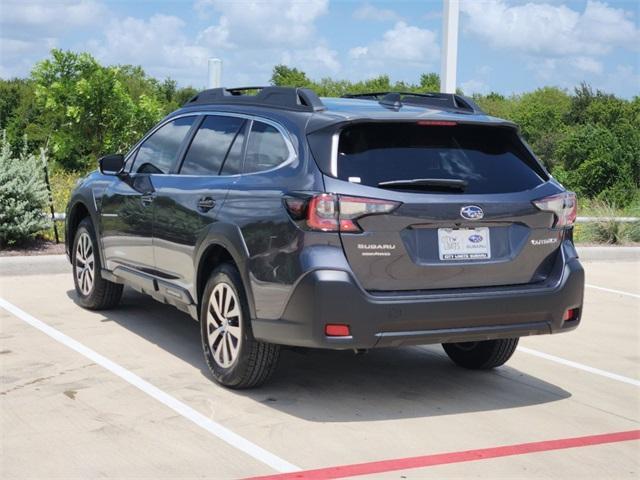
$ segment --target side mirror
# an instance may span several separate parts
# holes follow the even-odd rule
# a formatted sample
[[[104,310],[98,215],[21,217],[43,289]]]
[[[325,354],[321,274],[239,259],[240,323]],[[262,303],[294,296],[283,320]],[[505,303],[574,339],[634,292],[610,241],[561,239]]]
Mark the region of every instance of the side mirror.
[[[112,154],[101,157],[98,161],[100,172],[105,175],[118,175],[122,170],[124,166],[125,160],[124,155],[120,154]]]

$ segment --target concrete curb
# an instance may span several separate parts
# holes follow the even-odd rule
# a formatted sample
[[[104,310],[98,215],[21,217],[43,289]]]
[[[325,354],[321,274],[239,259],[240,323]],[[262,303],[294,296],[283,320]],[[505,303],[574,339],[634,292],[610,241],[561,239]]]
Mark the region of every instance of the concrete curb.
[[[577,249],[580,259],[586,261],[636,261],[640,260],[640,247],[626,247],[620,246],[616,247],[610,246],[586,246],[582,247],[578,245]]]
[[[65,255],[36,255],[32,256],[22,256],[0,257],[0,276],[33,275],[46,274],[69,273],[71,270],[71,266]],[[588,261],[640,261],[640,247],[578,246],[577,249],[581,260]]]
[[[64,254],[59,254],[55,255],[48,255],[14,256],[0,257],[0,276],[30,275],[68,273],[71,271],[71,265]]]

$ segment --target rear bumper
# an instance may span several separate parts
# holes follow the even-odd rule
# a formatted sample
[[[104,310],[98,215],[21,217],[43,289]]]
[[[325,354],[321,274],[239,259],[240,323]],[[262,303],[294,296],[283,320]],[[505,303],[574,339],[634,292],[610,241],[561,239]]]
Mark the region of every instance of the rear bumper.
[[[257,339],[273,343],[296,346],[335,349],[363,349],[388,346],[473,341],[556,333],[569,331],[579,326],[582,309],[584,286],[584,270],[576,257],[566,258],[568,250],[562,249],[552,278],[543,286],[527,286],[496,289],[470,289],[411,295],[373,295],[363,290],[348,271],[323,269],[309,272],[301,278],[289,300],[280,320],[253,320],[253,332]],[[328,337],[323,333],[326,323],[349,324],[351,337]],[[578,309],[577,317],[569,321],[562,321],[566,309]]]

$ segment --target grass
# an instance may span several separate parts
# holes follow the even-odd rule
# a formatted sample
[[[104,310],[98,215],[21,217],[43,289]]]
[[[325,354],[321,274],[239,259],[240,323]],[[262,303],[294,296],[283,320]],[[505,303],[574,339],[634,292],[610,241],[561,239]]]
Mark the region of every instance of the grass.
[[[627,244],[631,244],[640,242],[640,222],[626,223],[618,222],[611,220],[598,221],[584,224],[577,224],[574,229],[574,239],[576,243],[593,243],[614,245]],[[637,198],[627,208],[620,209],[606,202],[595,200],[583,200],[578,211],[580,216],[601,217],[640,217],[640,203]]]
[[[78,180],[84,174],[77,172],[70,172],[59,170],[50,173],[50,181],[52,193],[54,209],[55,213],[64,213],[72,192]],[[47,240],[54,241],[55,237],[53,226],[43,232],[42,237]],[[64,222],[57,222],[59,240],[64,243]],[[47,207],[47,215],[49,211]]]

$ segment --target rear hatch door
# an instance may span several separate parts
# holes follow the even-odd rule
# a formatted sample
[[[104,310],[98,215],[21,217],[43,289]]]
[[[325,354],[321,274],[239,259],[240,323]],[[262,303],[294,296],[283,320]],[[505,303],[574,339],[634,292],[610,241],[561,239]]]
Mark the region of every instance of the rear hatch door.
[[[372,291],[408,291],[529,284],[544,281],[549,274],[562,239],[563,229],[553,229],[554,213],[540,211],[532,202],[560,191],[521,141],[513,128],[477,125],[414,123],[376,123],[352,124],[341,131],[334,164],[335,172],[325,177],[326,191],[343,195],[381,199],[400,203],[391,213],[365,216],[357,220],[361,233],[341,233],[343,248],[354,274],[365,289]]]

